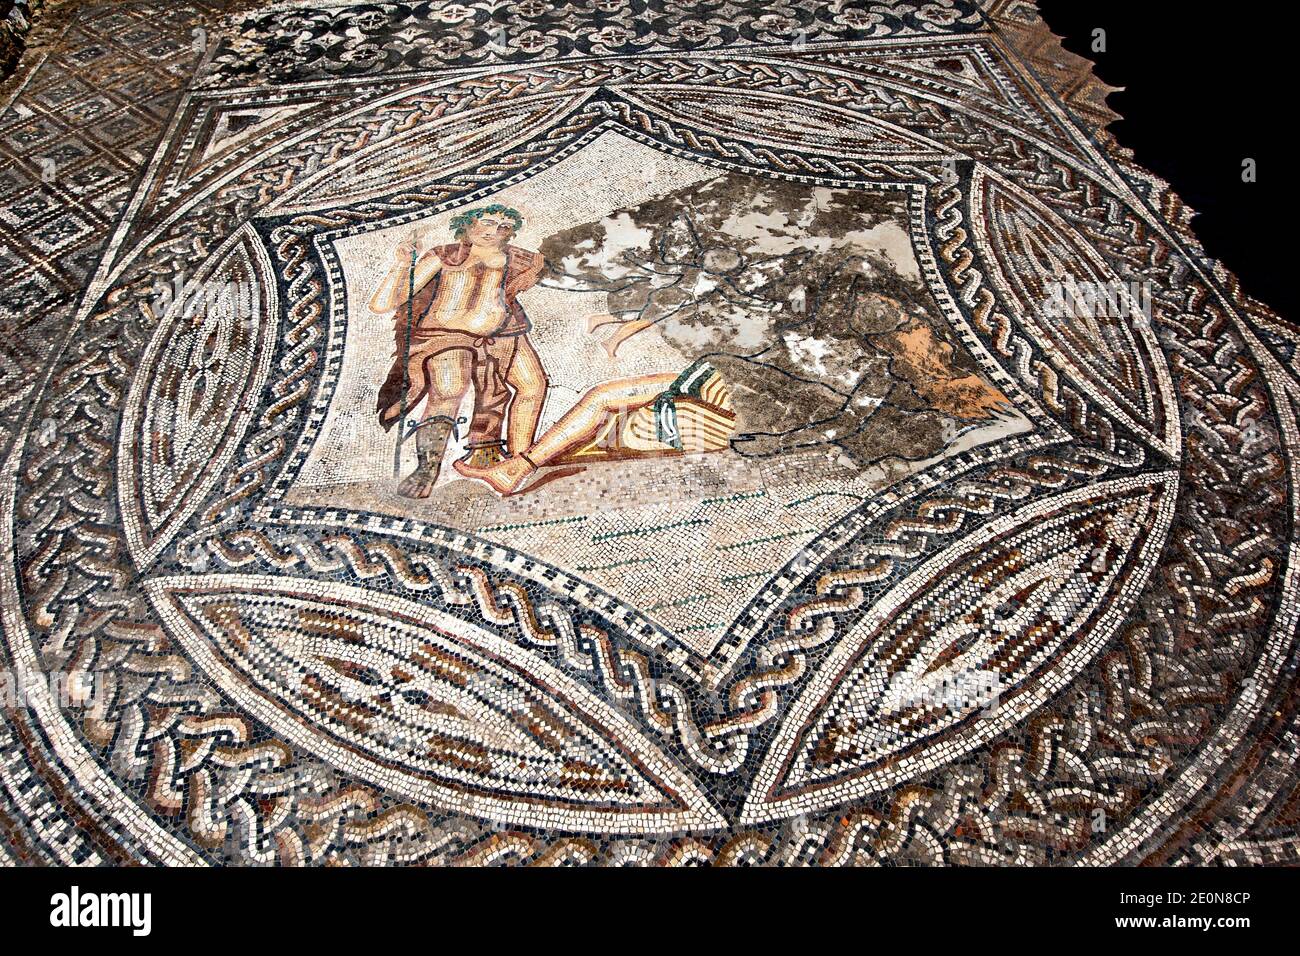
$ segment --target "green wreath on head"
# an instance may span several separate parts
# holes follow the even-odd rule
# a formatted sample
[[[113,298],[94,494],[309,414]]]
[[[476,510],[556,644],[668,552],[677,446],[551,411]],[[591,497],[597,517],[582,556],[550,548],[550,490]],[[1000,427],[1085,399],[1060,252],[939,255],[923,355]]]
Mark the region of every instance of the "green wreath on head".
[[[516,234],[522,227],[524,219],[521,213],[515,209],[499,204],[494,204],[483,207],[468,210],[452,218],[450,225],[456,239],[462,238],[472,223],[485,215],[494,214],[503,215],[514,222],[514,230]]]

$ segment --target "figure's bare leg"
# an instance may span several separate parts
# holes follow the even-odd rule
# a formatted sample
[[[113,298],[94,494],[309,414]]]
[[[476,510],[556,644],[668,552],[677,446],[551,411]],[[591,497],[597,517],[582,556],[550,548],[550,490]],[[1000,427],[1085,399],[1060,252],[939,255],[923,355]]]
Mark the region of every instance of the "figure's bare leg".
[[[611,360],[615,358],[619,347],[627,339],[653,325],[653,321],[645,320],[637,320],[624,323],[620,329],[612,336],[606,340],[602,344],[608,356]]]
[[[397,488],[398,494],[410,498],[423,498],[429,496],[439,475],[441,461],[453,429],[453,422],[441,417],[433,421],[427,421],[415,433],[417,465],[413,472],[399,482]]]
[[[549,382],[544,368],[535,350],[526,338],[521,338],[516,353],[505,379],[515,392],[508,415],[507,432],[507,448],[512,455],[528,449],[533,443],[542,411]]]
[[[398,483],[397,492],[404,497],[417,498],[428,497],[436,483],[447,442],[453,431],[453,423],[461,402],[470,385],[470,352],[458,349],[443,353],[428,360],[424,366],[429,383],[429,396],[421,421],[429,422],[416,431],[416,446],[417,464],[412,473]]]
[[[595,386],[587,391],[572,408],[545,432],[527,452],[528,457],[539,467],[590,442],[597,434],[609,415],[628,412],[652,402],[678,377],[672,373],[662,373],[618,380]]]
[[[593,333],[596,329],[608,324],[620,323],[625,320],[617,316],[607,313],[588,314],[585,321],[586,329],[587,333]]]
[[[671,372],[619,380],[593,387],[529,449],[486,469],[475,469],[456,461],[455,466],[459,472],[467,477],[483,479],[502,495],[514,494],[535,470],[585,445],[594,439],[610,415],[624,414],[653,402],[677,377]]]

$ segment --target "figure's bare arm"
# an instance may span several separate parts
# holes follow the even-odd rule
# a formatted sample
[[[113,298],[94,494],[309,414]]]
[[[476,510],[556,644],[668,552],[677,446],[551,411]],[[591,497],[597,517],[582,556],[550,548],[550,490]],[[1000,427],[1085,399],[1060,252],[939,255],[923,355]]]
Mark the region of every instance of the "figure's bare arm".
[[[670,307],[666,307],[657,302],[652,294],[648,301],[638,310],[624,310],[618,314],[602,313],[587,316],[586,325],[589,334],[594,333],[596,329],[609,324],[616,324],[620,326],[613,335],[601,342],[610,360],[616,358],[619,347],[628,339],[684,310],[691,301],[680,302]]]
[[[406,302],[411,284],[410,271],[413,251],[420,256],[415,265],[414,289],[418,292],[441,268],[441,259],[435,254],[430,254],[432,244],[427,234],[416,234],[399,244],[395,250],[393,263],[369,301],[369,307],[372,312],[380,314],[391,312]]]
[[[624,322],[613,336],[602,343],[607,355],[611,360],[616,358],[619,347],[629,338],[653,326],[655,322],[643,319]]]
[[[507,294],[517,294],[528,289],[537,284],[546,268],[546,260],[539,254],[534,253],[532,261],[522,273],[512,281],[506,290]]]

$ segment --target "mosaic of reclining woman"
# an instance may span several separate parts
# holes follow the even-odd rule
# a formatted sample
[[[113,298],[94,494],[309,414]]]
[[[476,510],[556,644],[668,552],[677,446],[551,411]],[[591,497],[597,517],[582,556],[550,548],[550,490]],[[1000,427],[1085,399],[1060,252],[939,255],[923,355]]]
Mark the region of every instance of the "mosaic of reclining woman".
[[[707,361],[699,361],[677,376],[670,373],[641,376],[595,385],[529,448],[485,469],[458,460],[453,465],[464,477],[481,478],[501,495],[519,494],[528,478],[541,466],[582,461],[589,457],[621,459],[719,451],[726,449],[735,430],[736,419],[727,387],[718,371]]]
[[[696,357],[682,372],[642,375],[594,385],[531,446],[488,468],[457,461],[454,466],[462,476],[483,480],[502,496],[521,493],[539,467],[562,464],[732,451],[748,457],[764,457],[810,447],[836,446],[859,464],[889,455],[918,459],[938,452],[957,435],[953,423],[987,422],[1005,408],[1005,397],[976,374],[958,367],[952,347],[937,337],[928,323],[888,296],[862,289],[856,276],[833,275],[820,299],[826,307],[774,325],[762,346],[745,355],[714,349]],[[834,369],[833,374],[811,375],[797,347],[810,339],[830,344],[823,370]],[[670,320],[663,327],[664,338],[683,348]]]

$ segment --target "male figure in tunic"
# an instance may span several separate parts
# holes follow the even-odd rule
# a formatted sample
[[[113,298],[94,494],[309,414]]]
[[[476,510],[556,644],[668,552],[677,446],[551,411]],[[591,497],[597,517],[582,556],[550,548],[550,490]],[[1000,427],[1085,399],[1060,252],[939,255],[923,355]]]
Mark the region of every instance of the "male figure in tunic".
[[[540,254],[509,244],[524,221],[519,211],[495,204],[466,211],[450,221],[456,242],[437,245],[428,230],[416,231],[396,248],[393,264],[368,303],[373,313],[395,313],[395,349],[393,365],[379,392],[376,413],[385,430],[407,418],[425,398],[425,412],[415,425],[416,469],[398,484],[398,494],[415,498],[428,497],[436,481],[448,439],[455,433],[457,412],[471,385],[474,389],[474,409],[469,426],[467,463],[483,467],[503,459],[502,445],[511,453],[524,451],[533,443],[548,383],[545,371],[527,336],[530,323],[516,296],[537,282],[546,264]]]

